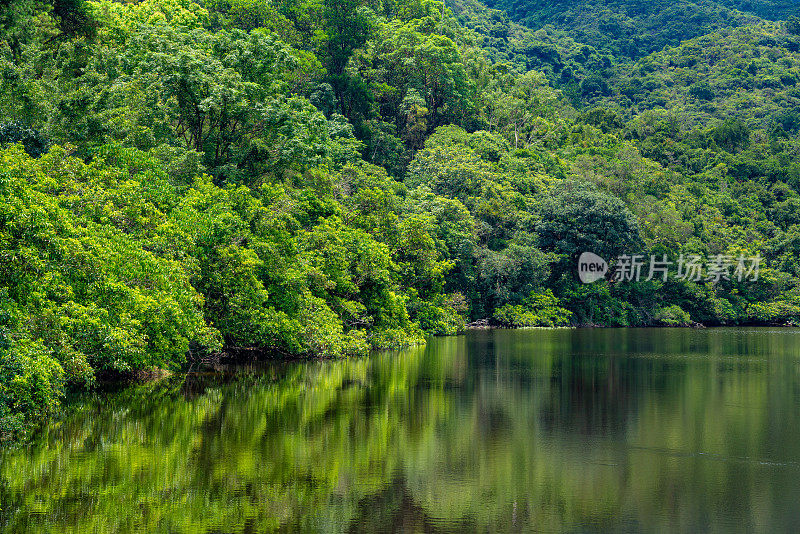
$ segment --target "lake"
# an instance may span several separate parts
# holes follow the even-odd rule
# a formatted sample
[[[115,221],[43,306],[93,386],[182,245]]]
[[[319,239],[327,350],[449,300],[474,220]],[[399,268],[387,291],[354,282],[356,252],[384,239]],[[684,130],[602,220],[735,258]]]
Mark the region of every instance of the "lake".
[[[0,453],[0,530],[11,532],[320,532],[586,531],[800,532],[800,329],[743,328],[739,329],[612,329],[476,331],[457,337],[432,339],[427,346],[360,359],[263,364],[197,372],[113,391],[81,396],[70,403],[63,418],[44,429],[30,446]]]

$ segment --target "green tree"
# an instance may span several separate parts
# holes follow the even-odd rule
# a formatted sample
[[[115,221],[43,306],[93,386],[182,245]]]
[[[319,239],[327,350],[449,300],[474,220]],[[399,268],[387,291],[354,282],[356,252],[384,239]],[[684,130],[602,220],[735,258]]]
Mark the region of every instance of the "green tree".
[[[640,245],[639,223],[623,202],[618,199],[592,189],[582,184],[573,182],[561,185],[553,195],[542,202],[539,215],[541,220],[535,227],[542,250],[556,253],[563,258],[558,275],[576,265],[578,257],[584,252],[592,252],[608,260],[624,253],[635,253]]]

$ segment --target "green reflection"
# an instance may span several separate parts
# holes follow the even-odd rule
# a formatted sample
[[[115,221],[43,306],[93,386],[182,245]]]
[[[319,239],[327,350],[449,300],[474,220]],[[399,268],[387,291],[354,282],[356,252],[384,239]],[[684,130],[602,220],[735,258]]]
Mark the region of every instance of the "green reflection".
[[[79,401],[63,421],[46,429],[34,445],[0,455],[0,528],[7,531],[104,532],[428,531],[590,530],[795,531],[800,527],[800,435],[800,330],[547,330],[475,332],[465,336],[431,340],[428,347],[358,359],[271,365],[180,377]]]

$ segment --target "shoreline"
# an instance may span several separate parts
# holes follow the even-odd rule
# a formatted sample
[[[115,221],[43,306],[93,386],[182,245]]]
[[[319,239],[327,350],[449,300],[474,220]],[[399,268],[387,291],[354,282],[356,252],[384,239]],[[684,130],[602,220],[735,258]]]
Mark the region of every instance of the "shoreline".
[[[745,323],[733,325],[727,324],[713,324],[696,323],[685,325],[666,325],[652,324],[636,326],[614,326],[595,324],[591,324],[571,326],[553,326],[507,327],[492,325],[480,325],[470,324],[465,326],[465,331],[498,330],[567,330],[590,329],[653,329],[700,329],[723,328],[800,328],[800,324],[788,323],[771,324],[757,323]]]

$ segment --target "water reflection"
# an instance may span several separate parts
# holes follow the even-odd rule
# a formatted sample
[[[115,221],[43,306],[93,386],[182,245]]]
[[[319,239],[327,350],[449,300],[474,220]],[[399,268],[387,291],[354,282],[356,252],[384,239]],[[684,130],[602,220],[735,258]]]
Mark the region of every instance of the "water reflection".
[[[33,446],[0,455],[0,528],[9,531],[127,532],[400,531],[590,531],[594,530],[799,531],[800,519],[800,330],[556,330],[475,332],[465,336],[433,340],[427,347],[348,361],[278,364],[177,378],[84,399],[72,406],[68,417],[47,429]]]

